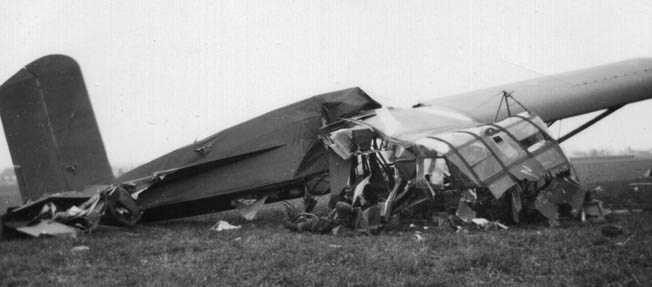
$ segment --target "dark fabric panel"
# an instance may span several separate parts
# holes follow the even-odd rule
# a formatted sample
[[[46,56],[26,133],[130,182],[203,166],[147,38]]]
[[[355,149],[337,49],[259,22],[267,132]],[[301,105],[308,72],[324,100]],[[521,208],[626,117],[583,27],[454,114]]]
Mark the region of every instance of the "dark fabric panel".
[[[21,194],[24,201],[37,199],[45,194],[63,191],[68,189],[62,169],[60,168],[54,140],[48,125],[48,119],[44,111],[44,104],[35,80],[30,73],[25,70],[21,70],[0,88],[0,112],[7,141],[17,176],[20,180]]]
[[[179,203],[241,192],[253,192],[271,187],[282,188],[286,185],[295,185],[308,180],[313,176],[328,172],[328,159],[326,151],[318,137],[318,130],[325,123],[330,123],[344,117],[352,116],[363,110],[371,110],[381,106],[358,88],[354,88],[313,97],[273,111],[220,132],[205,139],[174,151],[140,167],[120,177],[117,181],[125,181],[150,176],[158,171],[180,168],[176,173],[181,173],[166,178],[140,195],[137,202],[145,211],[163,206],[171,206]],[[271,149],[269,145],[281,147]]]
[[[267,113],[217,133],[204,139],[171,152],[122,175],[115,181],[120,182],[149,176],[158,171],[200,164],[258,150],[268,141],[281,140],[300,144],[294,137],[315,139],[323,117],[327,122],[332,122],[339,118],[355,115],[359,110],[371,110],[381,106],[358,88],[353,88],[312,97]],[[294,150],[299,157],[306,151]],[[301,129],[301,133],[297,133],[294,129]],[[197,152],[198,148],[206,152]]]
[[[63,56],[49,56],[40,59],[28,65],[26,69],[38,77],[43,97],[45,101],[50,122],[59,149],[60,163],[65,170],[64,174],[72,190],[79,190],[88,184],[105,183],[111,181],[113,176],[101,136],[79,66],[73,59]]]
[[[142,209],[147,209],[161,205],[167,205],[180,202],[205,198],[261,188],[275,183],[288,181],[293,179],[293,170],[289,167],[297,163],[286,157],[287,150],[285,146],[280,148],[267,151],[260,154],[238,158],[226,164],[205,170],[188,173],[183,176],[172,176],[151,187],[140,195],[137,202]]]

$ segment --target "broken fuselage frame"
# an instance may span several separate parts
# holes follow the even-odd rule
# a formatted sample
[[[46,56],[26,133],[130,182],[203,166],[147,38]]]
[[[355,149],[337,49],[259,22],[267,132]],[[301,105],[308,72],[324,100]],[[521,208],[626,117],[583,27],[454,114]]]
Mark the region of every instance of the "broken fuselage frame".
[[[523,216],[542,215],[553,225],[557,225],[560,211],[576,216],[582,207],[586,191],[580,187],[571,165],[558,144],[549,134],[546,124],[537,116],[527,111],[493,124],[479,124],[468,128],[431,134],[421,131],[416,134],[390,132],[369,123],[364,116],[353,119],[347,119],[321,129],[321,139],[330,149],[330,184],[334,199],[331,206],[339,200],[364,209],[374,206],[380,207],[382,218],[387,221],[393,216],[412,212],[420,206],[427,205],[428,209],[457,210],[457,216],[468,222],[477,215],[518,223]],[[457,203],[457,207],[451,207],[451,202]]]

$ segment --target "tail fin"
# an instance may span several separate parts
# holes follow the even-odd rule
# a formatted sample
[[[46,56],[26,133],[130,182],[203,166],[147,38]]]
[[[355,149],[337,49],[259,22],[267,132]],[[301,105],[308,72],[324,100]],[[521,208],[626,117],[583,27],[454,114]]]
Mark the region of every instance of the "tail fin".
[[[73,59],[62,55],[50,55],[38,59],[19,71],[0,87],[0,114],[23,201],[36,200],[44,195],[63,191],[80,190],[87,185],[110,181],[114,178],[110,166],[79,66]]]

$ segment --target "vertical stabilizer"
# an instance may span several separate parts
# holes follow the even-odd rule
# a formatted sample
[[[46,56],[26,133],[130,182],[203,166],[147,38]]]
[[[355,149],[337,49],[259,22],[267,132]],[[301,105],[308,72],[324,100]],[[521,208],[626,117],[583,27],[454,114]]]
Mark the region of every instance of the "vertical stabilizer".
[[[0,114],[16,174],[23,201],[34,200],[44,195],[63,191],[80,190],[87,185],[111,181],[113,176],[79,66],[73,59],[62,55],[49,55],[34,61],[18,72],[0,87]]]

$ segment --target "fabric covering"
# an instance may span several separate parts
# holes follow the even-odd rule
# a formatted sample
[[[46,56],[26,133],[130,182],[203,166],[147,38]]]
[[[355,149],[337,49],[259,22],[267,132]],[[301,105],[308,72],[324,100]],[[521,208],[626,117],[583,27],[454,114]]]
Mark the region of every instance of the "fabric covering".
[[[124,182],[150,176],[158,172],[175,170],[163,179],[138,196],[138,204],[147,218],[147,209],[160,208],[168,209],[162,217],[176,217],[175,212],[184,213],[177,216],[210,212],[221,208],[217,206],[201,206],[207,201],[196,201],[246,191],[254,192],[266,189],[280,189],[295,186],[301,186],[314,177],[328,172],[328,154],[318,137],[319,129],[322,125],[332,123],[342,118],[354,116],[362,111],[379,108],[380,104],[375,101],[359,88],[352,88],[312,97],[278,109],[222,131],[202,140],[171,152],[156,159],[121,176],[115,181]],[[183,205],[191,201],[194,203],[184,210]],[[176,210],[169,207],[176,206]]]

